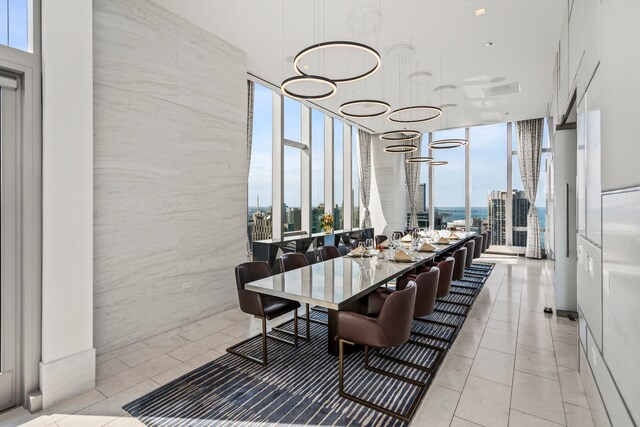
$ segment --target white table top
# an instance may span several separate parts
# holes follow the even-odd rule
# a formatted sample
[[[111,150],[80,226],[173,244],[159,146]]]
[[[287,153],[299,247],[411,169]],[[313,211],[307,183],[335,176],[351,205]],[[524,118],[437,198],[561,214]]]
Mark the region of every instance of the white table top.
[[[245,284],[245,289],[265,294],[285,298],[303,303],[308,303],[336,310],[343,308],[352,302],[371,292],[385,283],[411,270],[450,248],[459,242],[455,241],[448,245],[436,245],[438,251],[417,253],[414,262],[408,263],[400,263],[374,257],[368,258],[360,258],[342,257],[312,265]]]

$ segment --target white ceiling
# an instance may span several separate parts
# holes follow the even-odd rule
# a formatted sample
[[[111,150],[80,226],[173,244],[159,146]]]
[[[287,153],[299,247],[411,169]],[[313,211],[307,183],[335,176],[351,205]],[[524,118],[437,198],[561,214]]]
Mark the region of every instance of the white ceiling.
[[[316,103],[336,114],[341,103],[357,99],[382,99],[391,104],[393,109],[418,104],[439,105],[456,103],[458,108],[445,108],[442,117],[426,124],[399,126],[383,118],[352,120],[376,132],[404,129],[425,131],[469,125],[544,117],[551,92],[552,75],[565,2],[557,0],[348,0],[153,0],[153,1],[247,52],[249,72],[278,86],[284,79],[295,75],[290,59],[298,52],[313,43],[335,40],[348,40],[366,44],[376,49],[382,56],[382,66],[376,74],[359,82],[339,85],[336,96]],[[344,72],[354,71],[365,59],[358,53],[351,58],[340,62]],[[409,73],[426,71],[432,75],[408,78]],[[440,85],[454,85],[457,89],[433,90]],[[487,9],[485,15],[477,17],[474,12],[481,8]],[[501,90],[511,90],[519,88],[519,92],[500,94]],[[336,64],[327,60],[325,68]],[[489,40],[493,46],[484,46]]]

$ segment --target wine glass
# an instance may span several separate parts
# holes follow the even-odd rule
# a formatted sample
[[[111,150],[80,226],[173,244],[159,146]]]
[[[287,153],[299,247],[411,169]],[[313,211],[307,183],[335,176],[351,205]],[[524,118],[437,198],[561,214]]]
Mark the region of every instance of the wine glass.
[[[359,240],[358,247],[362,248],[361,252],[361,258],[365,258],[364,257],[366,250],[365,246],[365,242]]]
[[[393,242],[395,247],[398,247],[403,236],[402,237],[402,233],[398,232],[393,232],[392,237]]]
[[[373,248],[374,242],[374,240],[370,238],[366,238],[368,239],[365,239],[365,245],[366,247],[370,252]]]

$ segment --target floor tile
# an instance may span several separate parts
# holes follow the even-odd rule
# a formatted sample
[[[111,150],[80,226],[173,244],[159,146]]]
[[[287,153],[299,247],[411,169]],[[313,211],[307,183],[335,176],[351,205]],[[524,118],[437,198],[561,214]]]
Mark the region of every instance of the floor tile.
[[[589,408],[587,399],[580,375],[580,372],[574,369],[562,367],[558,367],[559,378],[564,402],[574,405]]]
[[[466,420],[485,426],[499,427],[508,425],[509,411],[509,403],[511,391],[510,387],[477,377],[469,376],[466,383],[456,410],[455,415]]]
[[[510,414],[509,427],[557,427],[562,425],[541,418],[512,409],[511,408]]]
[[[560,367],[564,367],[574,369],[578,369],[578,346],[577,342],[573,344],[569,344],[561,342],[554,342],[557,365]]]
[[[226,343],[227,343],[234,338],[221,332],[218,332],[186,345],[171,352],[168,355],[183,362],[194,358],[195,357]]]
[[[161,373],[152,377],[153,380],[158,383],[163,385],[172,381],[224,355],[215,350],[211,350],[190,360],[180,364]]]
[[[135,418],[129,417],[120,417],[106,425],[109,427],[143,427],[146,426]]]
[[[515,369],[519,371],[555,380],[558,380],[558,375],[555,355],[553,351],[530,346],[526,345],[518,344],[516,354],[516,358]]]
[[[167,355],[163,355],[156,358],[140,364],[98,382],[96,386],[97,390],[106,396],[109,397],[129,388],[173,367],[181,362]]]
[[[415,414],[411,424],[413,426],[423,426],[444,427],[449,426],[453,417],[460,394],[459,392],[437,385],[432,385],[429,389],[423,401]]]
[[[180,348],[192,342],[191,341],[178,335],[171,335],[173,336],[164,337],[162,341],[158,341],[158,345],[147,345],[145,348],[139,349],[118,357],[118,359],[127,365],[133,367],[162,355],[178,348]]]
[[[482,338],[482,335],[477,335],[462,331],[461,331],[456,338],[450,350],[450,352],[466,357],[473,358],[476,352]]]
[[[565,423],[564,411],[559,381],[557,381],[517,371],[514,373],[513,390],[511,405],[512,408],[531,415],[561,424]]]
[[[106,425],[111,422],[118,418],[113,416],[95,415],[78,415],[74,414],[63,418],[55,423],[60,427],[97,427]]]
[[[486,326],[488,328],[496,329],[504,331],[512,332],[516,333],[518,328],[518,324],[494,319],[490,318]]]
[[[85,415],[97,415],[119,417],[128,415],[122,408],[123,405],[154,390],[160,385],[149,379],[135,385],[78,412],[78,414]]]
[[[458,417],[454,417],[450,425],[450,427],[483,427],[478,424],[476,424]]]
[[[583,407],[565,403],[565,409],[567,424],[568,427],[593,427],[594,424],[591,413],[589,409]]]
[[[519,325],[517,343],[540,348],[541,348],[553,351],[554,347],[550,329],[546,329],[527,326],[521,324]]]
[[[517,336],[516,333],[489,328],[486,328],[480,343],[480,347],[503,352],[510,354],[515,354],[516,346],[516,340]]]
[[[472,375],[506,385],[510,387],[512,383],[514,360],[514,356],[498,351],[486,349],[481,347],[478,351],[472,365],[470,373]]]
[[[434,383],[457,391],[462,391],[473,362],[473,359],[462,356],[449,352],[446,356],[444,361],[437,373]]]
[[[219,318],[216,322],[209,323],[192,328],[186,331],[180,333],[180,336],[192,341],[196,341],[212,334],[218,332],[236,325],[238,323],[231,320],[223,318]]]
[[[110,359],[96,365],[96,379],[97,381],[101,380],[118,373],[129,368],[130,367],[118,359],[114,358],[115,359]]]

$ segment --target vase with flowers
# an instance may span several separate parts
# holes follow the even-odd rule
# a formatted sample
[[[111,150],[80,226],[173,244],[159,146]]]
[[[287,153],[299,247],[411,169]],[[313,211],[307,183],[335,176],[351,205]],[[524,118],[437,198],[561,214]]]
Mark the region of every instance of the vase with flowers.
[[[325,234],[331,234],[333,230],[334,224],[334,218],[332,214],[330,213],[326,213],[320,217],[320,224],[323,228]]]

